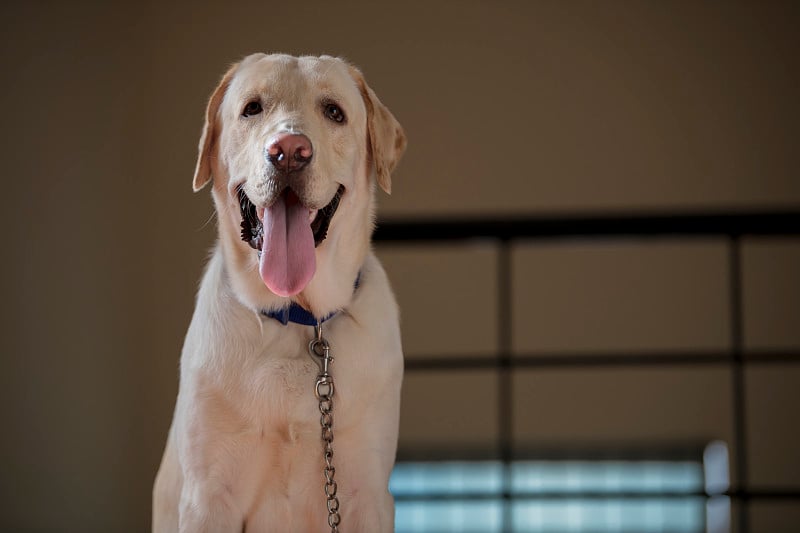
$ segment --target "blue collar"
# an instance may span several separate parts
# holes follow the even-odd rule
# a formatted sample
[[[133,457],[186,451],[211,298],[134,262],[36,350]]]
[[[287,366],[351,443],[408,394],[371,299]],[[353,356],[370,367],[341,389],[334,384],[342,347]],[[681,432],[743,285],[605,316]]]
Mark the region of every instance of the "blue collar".
[[[286,326],[290,322],[297,324],[308,326],[315,326],[319,323],[323,323],[338,314],[337,310],[320,319],[316,317],[308,310],[293,301],[290,305],[276,310],[261,310],[260,314],[265,317],[274,319]],[[359,288],[361,277],[361,272],[359,272],[354,284],[354,291]]]
[[[334,316],[339,312],[335,311],[322,319],[317,319],[312,313],[293,301],[289,306],[276,310],[262,310],[261,315],[278,321],[285,326],[290,322],[307,326],[315,326],[318,322],[323,323]]]

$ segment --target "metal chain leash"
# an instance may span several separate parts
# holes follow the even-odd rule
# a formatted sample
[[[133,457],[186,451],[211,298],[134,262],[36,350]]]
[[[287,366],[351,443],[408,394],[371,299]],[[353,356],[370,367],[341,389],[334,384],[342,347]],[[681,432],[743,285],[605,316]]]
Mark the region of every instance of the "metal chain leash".
[[[320,371],[316,379],[315,396],[319,402],[321,437],[324,444],[324,454],[325,466],[323,471],[325,478],[324,490],[327,499],[328,521],[332,533],[339,533],[338,527],[341,520],[339,511],[340,506],[337,494],[337,484],[335,480],[335,468],[333,464],[333,407],[334,385],[333,378],[329,371],[333,358],[330,354],[330,347],[327,341],[322,335],[322,326],[318,322],[315,328],[315,336],[309,344],[309,354],[319,363]]]

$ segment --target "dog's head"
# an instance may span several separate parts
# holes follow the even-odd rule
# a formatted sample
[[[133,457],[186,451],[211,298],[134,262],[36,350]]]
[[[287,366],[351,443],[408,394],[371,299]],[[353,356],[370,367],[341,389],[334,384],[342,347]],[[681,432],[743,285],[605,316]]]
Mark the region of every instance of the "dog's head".
[[[342,307],[352,295],[353,285],[367,252],[374,219],[374,182],[390,193],[391,173],[406,147],[403,129],[366,83],[358,70],[339,58],[254,54],[230,68],[209,100],[194,179],[195,192],[213,179],[213,194],[219,218],[220,239],[229,277],[238,298],[247,306],[262,309],[280,307],[292,298],[320,316]]]

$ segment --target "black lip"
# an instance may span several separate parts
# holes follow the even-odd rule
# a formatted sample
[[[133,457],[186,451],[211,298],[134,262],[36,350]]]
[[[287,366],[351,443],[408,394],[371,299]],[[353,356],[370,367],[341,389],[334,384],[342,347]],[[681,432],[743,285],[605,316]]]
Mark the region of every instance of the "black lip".
[[[263,244],[263,226],[256,213],[256,207],[248,198],[242,187],[238,187],[237,191],[242,218],[241,227],[241,239],[256,250],[261,251]],[[311,226],[316,248],[325,240],[332,219],[338,208],[342,196],[345,190],[344,186],[340,185],[332,200],[326,206],[319,210]]]
[[[260,251],[263,244],[263,227],[262,222],[257,218],[256,207],[248,198],[242,187],[237,190],[242,218],[241,227],[241,238],[253,248]]]
[[[344,186],[340,185],[331,201],[324,207],[318,211],[317,215],[311,225],[316,247],[326,238],[328,229],[332,219],[338,208],[342,196],[344,192]]]

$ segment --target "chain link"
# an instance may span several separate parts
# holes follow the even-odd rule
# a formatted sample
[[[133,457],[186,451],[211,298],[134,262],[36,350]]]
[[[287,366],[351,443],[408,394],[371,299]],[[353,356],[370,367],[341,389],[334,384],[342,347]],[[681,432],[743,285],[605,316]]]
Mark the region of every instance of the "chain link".
[[[337,494],[338,486],[335,480],[335,468],[333,464],[334,451],[332,445],[334,436],[333,431],[333,407],[334,385],[333,378],[329,372],[329,367],[333,360],[328,342],[322,337],[321,324],[316,324],[315,329],[315,338],[309,343],[309,351],[312,358],[317,359],[320,367],[320,372],[317,377],[315,388],[315,395],[319,402],[321,437],[324,444],[323,451],[325,466],[323,471],[325,479],[324,491],[327,499],[326,505],[328,512],[328,524],[332,533],[339,533],[338,527],[341,521],[339,500]]]

